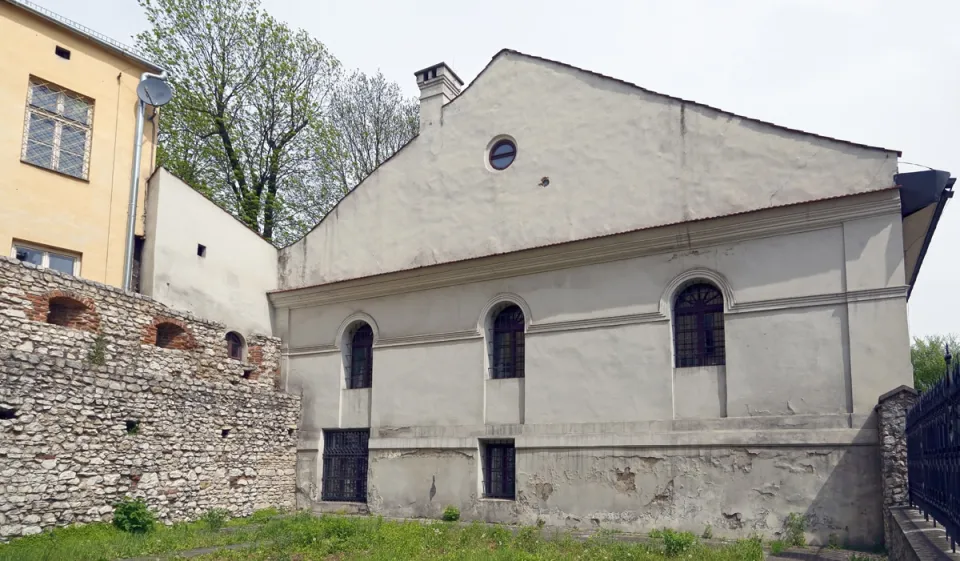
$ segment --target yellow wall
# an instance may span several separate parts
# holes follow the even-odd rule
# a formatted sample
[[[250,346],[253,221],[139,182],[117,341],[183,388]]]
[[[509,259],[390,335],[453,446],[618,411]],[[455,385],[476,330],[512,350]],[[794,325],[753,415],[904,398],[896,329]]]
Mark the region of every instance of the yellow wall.
[[[0,2],[0,165],[0,254],[9,256],[14,239],[81,254],[80,277],[118,286],[122,285],[126,226],[133,158],[133,145],[137,102],[136,89],[141,73],[150,70],[131,60],[115,55],[94,42],[58,27],[6,2]],[[95,100],[88,180],[81,180],[20,162],[28,86],[31,75]],[[137,235],[143,234],[143,199],[146,181],[154,165],[156,125],[146,120],[138,206]],[[71,50],[70,61],[55,55],[56,45]]]

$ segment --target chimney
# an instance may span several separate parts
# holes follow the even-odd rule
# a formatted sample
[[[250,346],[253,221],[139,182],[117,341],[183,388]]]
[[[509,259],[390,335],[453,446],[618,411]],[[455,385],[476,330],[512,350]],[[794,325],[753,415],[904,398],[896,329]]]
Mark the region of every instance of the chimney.
[[[421,92],[420,97],[420,132],[422,133],[429,127],[440,124],[443,105],[453,100],[460,92],[463,82],[446,63],[442,62],[416,72],[417,82]]]

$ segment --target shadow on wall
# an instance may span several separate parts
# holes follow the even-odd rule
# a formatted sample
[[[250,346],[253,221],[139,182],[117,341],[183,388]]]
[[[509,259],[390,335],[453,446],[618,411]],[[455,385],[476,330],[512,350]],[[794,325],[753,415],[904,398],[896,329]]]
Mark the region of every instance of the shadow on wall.
[[[839,456],[837,463],[804,514],[807,528],[807,539],[811,544],[822,545],[837,543],[844,547],[874,551],[883,545],[882,495],[881,460],[879,447],[875,445],[853,446],[811,453],[820,453]],[[868,440],[875,437],[875,428],[869,424],[860,428],[858,439]],[[857,521],[853,528],[843,521]]]

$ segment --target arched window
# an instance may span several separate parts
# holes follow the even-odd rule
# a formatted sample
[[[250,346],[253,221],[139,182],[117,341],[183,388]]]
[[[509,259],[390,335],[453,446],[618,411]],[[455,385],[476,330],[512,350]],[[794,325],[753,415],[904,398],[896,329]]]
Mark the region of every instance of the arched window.
[[[369,324],[362,323],[354,331],[350,341],[350,355],[346,364],[348,368],[347,375],[347,389],[369,388],[372,384],[372,357],[373,331]]]
[[[673,309],[675,360],[675,367],[691,367],[725,365],[723,299],[722,293],[715,286],[704,283],[697,283],[684,288],[676,297]]]
[[[499,379],[508,378],[524,378],[524,314],[518,305],[509,305],[501,310],[495,317],[493,322],[492,339],[491,378]]]
[[[243,360],[244,341],[241,335],[235,332],[228,332],[225,337],[227,344],[228,354],[229,358],[237,360]]]

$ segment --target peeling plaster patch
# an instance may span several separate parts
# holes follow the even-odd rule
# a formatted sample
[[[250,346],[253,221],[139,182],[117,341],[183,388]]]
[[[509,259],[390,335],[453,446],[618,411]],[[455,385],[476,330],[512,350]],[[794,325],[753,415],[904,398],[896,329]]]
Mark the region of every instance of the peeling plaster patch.
[[[743,528],[742,517],[740,512],[731,513],[722,512],[722,515],[726,520],[729,528],[734,530]]]
[[[636,491],[635,474],[631,472],[630,467],[627,467],[623,470],[615,469],[615,477],[616,479],[615,486],[619,492],[627,492]]]
[[[534,486],[534,491],[535,495],[539,497],[543,501],[547,501],[552,493],[554,489],[552,483],[536,483]]]

